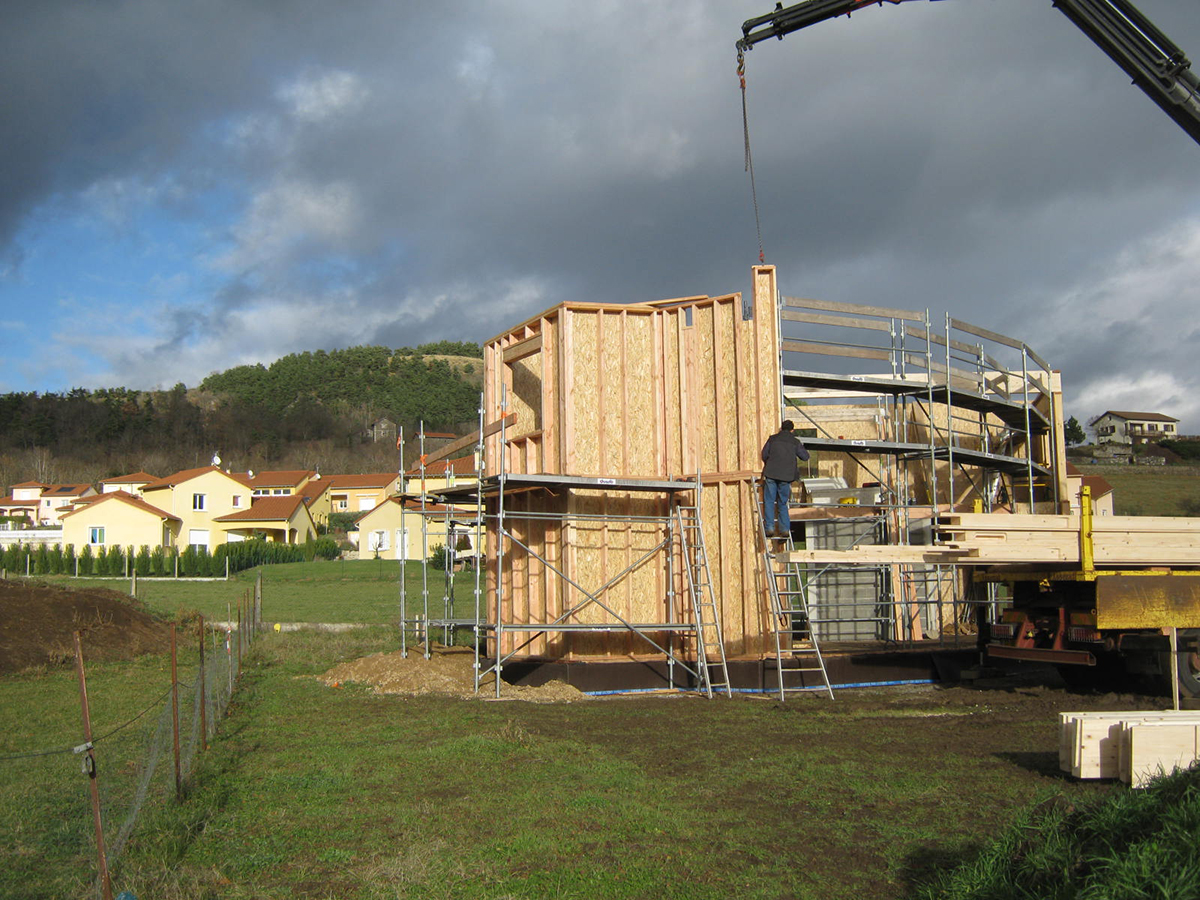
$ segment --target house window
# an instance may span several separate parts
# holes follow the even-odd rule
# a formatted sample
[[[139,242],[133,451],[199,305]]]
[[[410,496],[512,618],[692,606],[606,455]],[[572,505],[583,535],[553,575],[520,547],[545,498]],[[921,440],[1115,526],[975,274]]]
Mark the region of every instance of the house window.
[[[348,510],[348,498],[345,496],[336,496],[334,500],[333,504],[336,511],[340,512],[344,512]]]
[[[205,504],[206,494],[197,493],[193,494],[192,505],[192,510],[201,511],[205,510]]]
[[[1163,428],[1164,432],[1174,432],[1174,424],[1164,424]]]
[[[99,545],[103,545],[105,542],[105,528],[102,526],[94,526],[89,529],[89,544],[94,546]]]
[[[241,495],[233,495],[232,500],[232,507],[236,509],[241,507]]]

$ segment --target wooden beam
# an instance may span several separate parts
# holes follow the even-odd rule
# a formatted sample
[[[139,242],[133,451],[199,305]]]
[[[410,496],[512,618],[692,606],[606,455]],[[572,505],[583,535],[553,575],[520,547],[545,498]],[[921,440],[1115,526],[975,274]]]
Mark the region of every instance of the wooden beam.
[[[433,453],[426,456],[426,467],[431,463],[439,461],[448,457],[452,454],[477,442],[482,435],[477,431],[460,438],[445,446]],[[487,437],[499,431],[506,421],[510,424],[516,419],[516,413],[509,413],[484,427],[482,436]]]
[[[520,341],[504,349],[503,354],[503,363],[509,364],[539,352],[542,348],[542,335],[540,333]]]

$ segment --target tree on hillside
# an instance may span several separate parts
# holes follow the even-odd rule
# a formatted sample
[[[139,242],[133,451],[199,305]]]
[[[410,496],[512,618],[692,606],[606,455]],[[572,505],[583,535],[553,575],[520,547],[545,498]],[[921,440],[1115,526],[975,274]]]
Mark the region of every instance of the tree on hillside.
[[[1068,446],[1086,442],[1086,433],[1076,418],[1073,416],[1066,421],[1064,429],[1064,435],[1065,441]]]

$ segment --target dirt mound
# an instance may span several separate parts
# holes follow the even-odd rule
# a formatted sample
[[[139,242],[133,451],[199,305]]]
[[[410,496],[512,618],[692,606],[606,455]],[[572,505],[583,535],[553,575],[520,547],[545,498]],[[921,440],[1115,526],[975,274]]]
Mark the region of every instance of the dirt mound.
[[[411,648],[406,659],[399,651],[379,653],[339,664],[316,678],[332,688],[349,682],[370,685],[376,694],[403,694],[412,695],[435,694],[466,698],[474,697],[474,653],[471,649],[434,646],[429,660],[424,657],[423,648]],[[551,682],[538,687],[518,686],[502,683],[500,697],[535,702],[568,702],[586,699],[586,695],[564,682]],[[486,698],[495,696],[494,681],[487,679],[478,696]]]
[[[73,632],[81,631],[85,661],[125,659],[144,654],[169,651],[170,625],[155,618],[127,595],[108,589],[74,589],[38,582],[0,580],[0,673],[13,672],[45,664],[58,665],[74,660]]]

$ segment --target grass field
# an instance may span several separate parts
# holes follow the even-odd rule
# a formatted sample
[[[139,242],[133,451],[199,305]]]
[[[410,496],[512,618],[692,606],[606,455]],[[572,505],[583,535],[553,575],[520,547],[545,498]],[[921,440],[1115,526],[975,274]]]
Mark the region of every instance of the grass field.
[[[1057,772],[1057,710],[1129,707],[1147,698],[1075,695],[1035,685],[840,691],[837,698],[703,700],[692,696],[618,697],[557,704],[374,695],[361,686],[327,687],[313,678],[337,663],[397,646],[398,569],[367,562],[294,564],[263,570],[265,621],[359,621],[369,627],[340,634],[267,632],[247,656],[236,695],[208,752],[201,755],[182,802],[174,801],[165,771],[152,786],[136,829],[114,865],[114,889],[166,900],[222,898],[581,898],[913,898],[938,873],[969,859],[1037,802],[1056,796],[1066,809],[1123,791],[1113,785],[1071,781]],[[70,668],[0,677],[0,896],[7,898],[91,897],[96,864],[85,776],[68,748],[80,742],[78,687]],[[166,658],[89,666],[94,732],[104,736],[159,698],[169,679]],[[254,572],[228,582],[141,583],[146,603],[167,615],[194,609],[216,619],[253,584]],[[96,742],[106,797],[131,797],[149,722]],[[469,577],[459,581],[460,603],[472,603]],[[409,571],[408,591],[421,595],[420,572]]]
[[[354,685],[332,690],[312,678],[338,661],[395,646],[391,628],[375,628],[342,634],[267,634],[248,658],[237,697],[183,802],[151,803],[114,872],[115,889],[153,898],[328,898],[461,897],[558,898],[907,897],[921,880],[944,864],[968,857],[1036,798],[1061,794],[1075,801],[1105,794],[1110,787],[1065,781],[1056,772],[1054,704],[1041,693],[915,690],[845,693],[836,701],[802,698],[782,704],[760,698],[710,701],[692,697],[612,698],[561,704],[376,696]],[[0,892],[6,897],[82,897],[94,869],[85,782],[71,757],[50,767],[7,764],[1,778],[0,849]],[[71,743],[78,698],[69,672],[0,679],[0,756],[31,746]],[[161,683],[162,660],[97,666],[91,677],[97,732],[128,715]],[[128,777],[124,756],[98,751],[110,779]]]
[[[252,589],[260,572],[263,580],[262,616],[265,623],[287,622],[379,624],[394,623],[400,619],[400,562],[384,560],[336,560],[266,566],[238,573],[228,580],[188,581],[169,579],[139,579],[136,594],[151,610],[168,616],[197,611],[211,621],[225,621],[233,609],[235,617],[238,598]],[[406,563],[406,600],[409,616],[422,611],[427,597],[431,616],[441,617],[447,594],[445,573],[431,568],[424,572],[419,563]],[[455,612],[459,615],[474,614],[474,572],[468,569],[454,575]],[[44,581],[71,586],[98,586],[128,592],[132,583],[125,579],[79,579],[49,576]]]
[[[1079,467],[1086,474],[1101,475],[1114,486],[1114,512],[1118,515],[1181,516],[1190,514],[1182,504],[1190,501],[1200,507],[1200,468],[1177,466],[1159,468],[1130,466],[1088,466]]]

